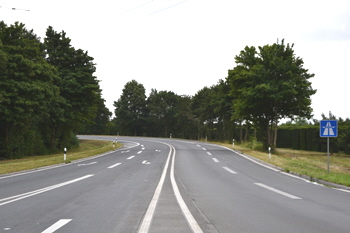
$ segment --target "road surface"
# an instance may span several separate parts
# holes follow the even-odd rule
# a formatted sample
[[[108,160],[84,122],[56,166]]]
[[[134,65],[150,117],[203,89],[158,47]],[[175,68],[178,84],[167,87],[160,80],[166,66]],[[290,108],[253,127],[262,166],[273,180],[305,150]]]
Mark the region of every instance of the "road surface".
[[[277,170],[260,164],[245,156],[223,147],[203,142],[172,139],[125,137],[118,137],[118,142],[123,143],[123,147],[110,153],[88,159],[46,168],[0,176],[0,232],[31,233],[56,233],[137,232],[143,233],[174,232],[207,232],[211,233],[256,232],[268,233],[323,232],[350,232],[350,193],[316,184],[288,175]],[[101,140],[115,140],[115,137],[100,136]],[[79,136],[83,138],[99,139],[97,136]]]

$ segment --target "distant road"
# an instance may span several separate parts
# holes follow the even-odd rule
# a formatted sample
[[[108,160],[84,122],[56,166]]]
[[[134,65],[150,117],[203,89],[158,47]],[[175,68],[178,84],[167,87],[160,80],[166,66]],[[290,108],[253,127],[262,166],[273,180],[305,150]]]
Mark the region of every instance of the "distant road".
[[[137,232],[182,232],[238,233],[247,232],[275,233],[316,232],[325,232],[350,233],[350,193],[311,183],[299,178],[290,176],[268,167],[256,163],[226,148],[203,142],[169,139],[126,137],[118,137],[118,142],[123,143],[123,147],[105,155],[56,167],[0,176],[0,232],[31,233],[56,233]],[[85,139],[99,139],[99,136],[78,136]],[[115,140],[115,137],[100,136],[100,140]]]

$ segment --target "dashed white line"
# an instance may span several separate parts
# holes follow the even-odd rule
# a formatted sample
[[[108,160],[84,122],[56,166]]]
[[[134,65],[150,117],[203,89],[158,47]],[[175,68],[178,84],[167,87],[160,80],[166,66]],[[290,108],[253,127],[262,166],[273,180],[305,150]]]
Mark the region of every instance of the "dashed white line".
[[[227,167],[223,167],[224,169],[232,174],[236,174],[238,173],[234,171]]]
[[[259,183],[254,183],[257,185],[264,188],[274,192],[290,198],[293,199],[303,199],[301,198],[288,193],[282,191],[266,185]]]
[[[52,233],[54,232],[68,223],[73,219],[61,219],[50,227],[43,231],[42,233]]]
[[[71,184],[85,179],[90,177],[94,176],[92,173],[91,175],[87,175],[76,179],[65,182],[55,185],[44,188],[37,190],[25,193],[10,197],[2,199],[0,199],[0,206],[2,206],[13,202],[27,198],[33,196],[37,195],[41,193],[47,192],[51,190]]]
[[[121,165],[121,163],[117,163],[108,167],[109,169],[112,168],[116,167],[117,166]]]
[[[137,151],[137,154],[141,154],[142,152],[143,151],[139,151],[138,153]]]
[[[206,148],[201,148],[204,150],[206,150]]]
[[[135,157],[136,156],[131,156],[127,158],[129,160]]]
[[[218,159],[214,158],[212,158],[214,162],[218,163],[220,161]]]
[[[208,155],[213,155],[209,152],[207,152]]]

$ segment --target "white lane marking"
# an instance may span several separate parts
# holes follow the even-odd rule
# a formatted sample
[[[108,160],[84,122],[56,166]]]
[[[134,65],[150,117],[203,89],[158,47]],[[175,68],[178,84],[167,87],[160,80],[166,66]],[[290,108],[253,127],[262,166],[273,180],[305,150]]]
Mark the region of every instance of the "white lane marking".
[[[201,148],[204,150],[206,150],[206,148]]]
[[[117,163],[108,167],[109,169],[112,168],[113,168],[122,164],[123,163]]]
[[[19,200],[43,193],[63,186],[77,182],[90,177],[94,176],[92,173],[91,175],[87,175],[76,179],[65,182],[55,185],[51,186],[41,189],[25,193],[10,197],[2,199],[0,199],[0,206],[8,204]],[[4,201],[6,202],[3,202]]]
[[[84,164],[78,164],[78,166],[86,166],[98,163],[96,162],[90,162],[92,163]]]
[[[146,160],[145,160],[141,163],[144,164],[148,164],[146,165],[151,164],[151,163]]]
[[[223,167],[224,169],[233,174],[237,174],[238,173],[234,171],[227,167]]]
[[[129,160],[135,157],[136,156],[131,156],[127,158]]]
[[[138,153],[137,151],[137,154],[141,154],[142,152],[143,151],[139,151]]]
[[[42,233],[52,233],[54,232],[68,223],[73,219],[62,219],[58,221],[50,227],[43,231]]]
[[[303,199],[301,198],[288,193],[282,191],[266,185],[260,183],[256,183],[254,184],[264,188],[274,192],[290,198],[293,199]]]
[[[197,147],[201,147],[202,146],[197,144]]]
[[[212,158],[213,161],[217,163],[219,162],[219,160],[215,158]]]
[[[125,151],[121,151],[121,153],[127,153],[131,151],[129,150]]]
[[[209,152],[207,152],[208,155],[213,155]]]
[[[171,145],[170,145],[174,150],[171,167],[170,176],[171,182],[173,187],[174,193],[179,204],[184,215],[185,216],[192,231],[192,232],[197,233],[203,233],[202,229],[200,227],[194,218],[183,199],[179,190],[174,176],[175,156],[176,152],[174,147]]]
[[[147,233],[150,227],[151,221],[153,217],[157,203],[158,203],[159,198],[165,179],[168,168],[169,163],[172,151],[170,147],[170,152],[169,152],[167,160],[160,179],[152,199],[149,205],[138,232],[141,233]]]

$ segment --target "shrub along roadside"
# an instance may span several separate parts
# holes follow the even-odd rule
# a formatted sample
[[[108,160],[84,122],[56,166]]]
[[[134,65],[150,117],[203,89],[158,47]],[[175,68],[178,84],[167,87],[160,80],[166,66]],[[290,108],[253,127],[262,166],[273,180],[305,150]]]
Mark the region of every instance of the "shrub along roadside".
[[[236,144],[233,148],[231,144],[219,144],[226,147],[243,152],[243,153],[251,156],[281,168],[287,172],[292,172],[311,177],[312,180],[322,180],[350,187],[350,156],[342,153],[333,153],[330,157],[330,174],[327,170],[327,153],[298,150],[277,148],[276,153],[271,155],[271,159],[269,159],[268,152],[257,151],[243,145],[234,143]]]
[[[53,165],[62,163],[66,162],[63,159],[63,150],[62,153],[56,154],[35,156],[31,156],[24,158],[20,159],[6,160],[0,160],[0,174],[4,174],[26,170],[39,168],[40,167]],[[113,150],[113,146],[112,142],[99,140],[80,140],[80,147],[76,149],[68,150],[67,155],[66,163],[79,159],[89,157],[107,152]],[[118,142],[116,148],[118,148],[122,145]]]

